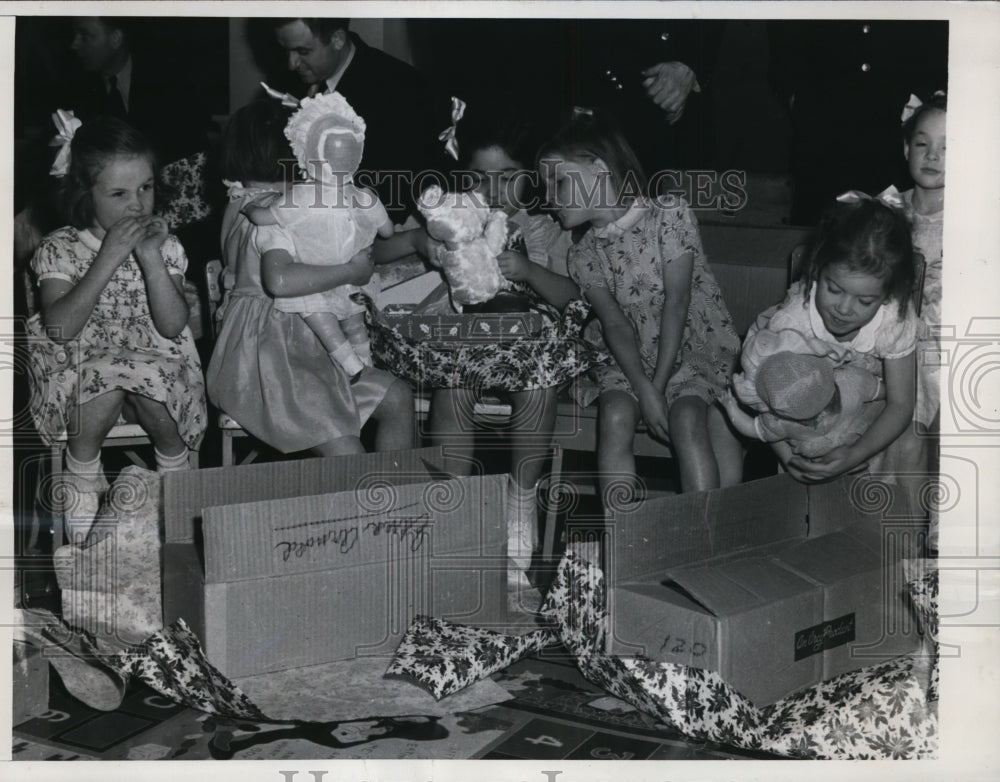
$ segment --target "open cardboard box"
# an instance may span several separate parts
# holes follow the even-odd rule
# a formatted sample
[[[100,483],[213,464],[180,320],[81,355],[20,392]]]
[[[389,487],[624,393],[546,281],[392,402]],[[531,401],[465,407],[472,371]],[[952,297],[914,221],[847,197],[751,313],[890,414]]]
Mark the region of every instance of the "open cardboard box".
[[[491,475],[456,478],[445,473],[440,448],[324,459],[314,459],[174,473],[165,475],[164,624],[183,618],[200,637],[210,661],[229,677],[240,677],[370,655],[391,656],[415,615],[423,613],[486,627],[506,622],[506,475]]]
[[[857,498],[865,496],[849,478],[823,486],[806,487],[783,475],[710,492],[651,499],[631,510],[614,513],[607,566],[611,623],[608,651],[623,656],[641,654],[656,660],[716,670],[726,682],[761,706],[831,677],[913,651],[918,643],[916,624],[905,595],[899,560],[919,546],[920,529],[895,502],[868,512]],[[892,488],[877,484],[890,498]]]

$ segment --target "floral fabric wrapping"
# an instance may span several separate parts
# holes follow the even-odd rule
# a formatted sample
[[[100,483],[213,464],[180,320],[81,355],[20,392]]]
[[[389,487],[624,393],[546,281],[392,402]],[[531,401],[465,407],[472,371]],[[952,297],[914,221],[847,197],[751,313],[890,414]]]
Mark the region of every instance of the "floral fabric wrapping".
[[[372,352],[376,365],[421,388],[462,388],[513,391],[558,387],[591,367],[611,362],[610,356],[585,344],[579,337],[590,312],[589,305],[581,299],[569,304],[559,319],[546,323],[539,335],[500,342],[456,342],[453,346],[440,343],[408,340],[390,326],[370,301],[366,319],[371,337]]]
[[[130,465],[122,471],[110,489],[92,531],[97,541],[85,547],[72,544],[61,546],[53,555],[62,601],[62,616],[69,625],[97,635],[105,642],[122,647],[143,641],[162,627],[160,513],[161,474]]]
[[[563,559],[541,612],[558,625],[558,631],[541,630],[522,636],[509,636],[422,617],[411,627],[388,671],[413,677],[434,692],[446,693],[486,675],[551,642],[556,635],[576,658],[579,669],[589,680],[691,738],[789,757],[817,759],[934,758],[937,750],[937,718],[920,683],[918,656],[905,656],[877,666],[841,675],[761,709],[726,684],[716,672],[636,657],[624,658],[602,653],[608,627],[605,582],[600,569],[570,554]]]
[[[405,634],[386,672],[386,676],[404,676],[414,679],[439,700],[507,667],[523,657],[557,641],[558,637],[552,629],[539,629],[520,636],[509,636],[490,630],[460,625],[427,616],[418,616]]]
[[[180,619],[144,641],[118,654],[101,658],[102,662],[118,672],[126,680],[134,676],[164,696],[184,705],[212,714],[236,718],[265,721],[265,717],[243,692],[208,661],[197,638],[184,621]]]
[[[206,177],[207,157],[205,152],[199,152],[195,155],[172,162],[162,167],[161,177],[166,187],[165,202],[158,212],[167,222],[171,230],[197,222],[209,216],[212,210],[206,198]]]

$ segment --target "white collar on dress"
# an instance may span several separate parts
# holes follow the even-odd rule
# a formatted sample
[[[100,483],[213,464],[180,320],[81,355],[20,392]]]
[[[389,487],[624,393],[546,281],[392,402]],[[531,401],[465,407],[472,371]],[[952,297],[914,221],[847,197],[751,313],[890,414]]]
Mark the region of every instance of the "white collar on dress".
[[[596,237],[606,239],[615,239],[621,237],[641,219],[648,212],[649,203],[642,199],[637,199],[630,206],[624,215],[600,228],[594,227],[594,233]]]
[[[876,335],[885,317],[886,306],[894,306],[892,300],[888,301],[881,306],[870,321],[861,328],[851,341],[842,341],[828,331],[816,306],[815,301],[818,283],[814,283],[811,290],[809,300],[809,321],[815,336],[826,341],[846,345],[855,350],[862,353],[871,352],[875,346]]]
[[[78,229],[78,235],[80,240],[87,248],[96,252],[100,250],[103,240],[96,237],[90,230],[91,229]]]

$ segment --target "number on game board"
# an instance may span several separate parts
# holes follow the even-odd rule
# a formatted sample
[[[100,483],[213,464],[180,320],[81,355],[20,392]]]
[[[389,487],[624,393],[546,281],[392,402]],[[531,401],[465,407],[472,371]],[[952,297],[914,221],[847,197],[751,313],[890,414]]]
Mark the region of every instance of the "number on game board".
[[[525,740],[536,745],[543,745],[555,747],[562,747],[563,745],[561,741],[551,736],[546,735],[542,735],[534,738],[526,738]]]

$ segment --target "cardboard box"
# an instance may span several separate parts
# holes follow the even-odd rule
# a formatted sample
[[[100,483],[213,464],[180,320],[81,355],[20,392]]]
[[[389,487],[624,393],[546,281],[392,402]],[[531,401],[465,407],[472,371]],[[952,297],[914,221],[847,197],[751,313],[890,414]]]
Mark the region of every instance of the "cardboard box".
[[[165,547],[165,623],[183,617],[199,636],[210,660],[228,677],[241,677],[369,655],[391,656],[415,615],[425,613],[471,624],[496,625],[506,621],[506,475],[449,478],[441,469],[441,449],[426,450],[198,471],[215,477],[174,481],[164,491],[181,495],[166,505],[175,514],[203,503],[200,547],[193,540],[168,542]],[[167,526],[176,536],[194,529],[182,520],[167,513]],[[263,474],[245,475],[254,467],[271,467],[265,483]],[[259,499],[270,492],[283,495],[280,499]]]
[[[385,316],[390,326],[405,338],[414,341],[453,342],[486,342],[507,341],[538,334],[544,325],[544,318],[539,312],[515,313],[487,313],[443,315],[414,314],[406,312],[386,312]]]
[[[726,682],[761,706],[831,677],[912,651],[918,646],[916,628],[903,587],[898,558],[908,552],[893,544],[893,531],[887,533],[879,512],[867,514],[844,485],[819,489],[817,507],[819,535],[810,530],[812,487],[806,487],[783,475],[711,492],[649,500],[635,510],[614,514],[609,569],[611,622],[610,651],[623,655],[643,654],[653,659],[716,670]]]
[[[11,724],[15,726],[30,719],[40,716],[48,710],[49,682],[49,664],[43,655],[41,647],[15,640],[13,647],[12,719]]]

